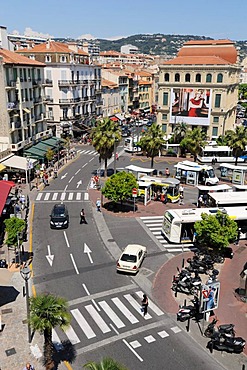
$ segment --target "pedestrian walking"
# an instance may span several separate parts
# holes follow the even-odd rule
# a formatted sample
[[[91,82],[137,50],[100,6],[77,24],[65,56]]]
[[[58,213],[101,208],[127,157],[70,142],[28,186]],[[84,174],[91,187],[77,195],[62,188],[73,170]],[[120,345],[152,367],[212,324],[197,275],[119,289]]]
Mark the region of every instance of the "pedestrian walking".
[[[32,365],[28,362],[27,364],[26,362],[26,366],[22,369],[25,370],[35,370],[34,366]]]
[[[201,208],[203,204],[203,198],[201,194],[198,199],[198,208]]]
[[[83,224],[87,224],[87,222],[85,218],[85,213],[84,208],[82,208],[80,214],[80,224],[85,223]]]
[[[181,196],[184,196],[184,189],[182,185],[182,183],[179,188],[179,192]]]
[[[179,199],[179,205],[184,205],[183,199],[185,198],[183,196],[180,192]]]
[[[117,162],[119,158],[119,154],[117,153],[116,153],[116,158]]]
[[[143,294],[142,305],[142,309],[143,315],[145,318],[146,313],[147,315],[148,305],[148,298],[146,294]]]
[[[100,212],[101,212],[101,202],[99,198],[98,198],[96,202],[97,211]]]
[[[171,175],[170,174],[169,168],[166,168],[165,170],[165,174],[167,178]]]

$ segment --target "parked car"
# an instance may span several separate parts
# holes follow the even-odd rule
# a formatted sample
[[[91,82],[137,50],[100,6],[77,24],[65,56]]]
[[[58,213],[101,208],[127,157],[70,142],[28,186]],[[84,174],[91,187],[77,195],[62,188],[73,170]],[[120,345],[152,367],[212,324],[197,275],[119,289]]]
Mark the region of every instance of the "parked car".
[[[131,131],[125,126],[124,125],[121,129],[123,130],[121,130],[122,132],[122,137],[129,137],[131,135]]]
[[[135,274],[138,272],[143,261],[147,254],[147,250],[145,246],[143,246],[136,244],[129,244],[124,250],[121,255],[118,261],[117,262],[117,272],[121,271],[130,273]]]
[[[69,224],[69,215],[67,207],[63,204],[62,203],[60,204],[55,204],[52,210],[50,217],[50,225],[51,229],[64,228],[68,228]]]

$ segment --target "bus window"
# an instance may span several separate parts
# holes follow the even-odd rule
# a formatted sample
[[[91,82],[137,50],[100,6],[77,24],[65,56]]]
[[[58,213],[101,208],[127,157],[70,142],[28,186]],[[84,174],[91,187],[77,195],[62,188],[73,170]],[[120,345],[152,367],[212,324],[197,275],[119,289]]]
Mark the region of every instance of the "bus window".
[[[182,225],[181,238],[181,242],[189,242],[189,241],[193,242],[194,234],[194,223],[183,223]]]

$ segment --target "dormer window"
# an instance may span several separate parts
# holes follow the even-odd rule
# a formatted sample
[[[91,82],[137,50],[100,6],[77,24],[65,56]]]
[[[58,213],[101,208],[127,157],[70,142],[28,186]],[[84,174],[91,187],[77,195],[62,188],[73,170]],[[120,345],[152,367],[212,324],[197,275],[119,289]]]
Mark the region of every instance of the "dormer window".
[[[66,56],[62,55],[60,58],[60,62],[63,63],[67,62],[66,61]]]
[[[50,55],[46,55],[45,60],[45,62],[51,62],[51,56]]]
[[[35,57],[32,53],[29,57],[29,59],[34,60],[35,60]]]

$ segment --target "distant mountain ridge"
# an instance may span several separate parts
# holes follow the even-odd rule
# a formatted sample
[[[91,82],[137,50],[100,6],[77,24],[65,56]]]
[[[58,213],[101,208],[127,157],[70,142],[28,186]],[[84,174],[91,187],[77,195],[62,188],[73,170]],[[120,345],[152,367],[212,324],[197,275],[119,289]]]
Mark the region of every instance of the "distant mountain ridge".
[[[192,40],[215,40],[212,38],[204,36],[192,35],[186,35],[164,34],[158,33],[156,34],[139,34],[126,37],[115,40],[99,39],[92,39],[91,42],[99,44],[101,51],[107,51],[112,50],[120,52],[121,50],[121,46],[129,44],[138,47],[139,52],[140,54],[159,55],[169,57],[174,57],[185,42]],[[247,56],[247,40],[243,41],[234,41],[236,45],[239,49],[240,59],[242,59]],[[54,40],[65,42],[68,41],[75,41],[67,38],[55,38]],[[85,41],[90,41],[90,40],[85,39]]]

